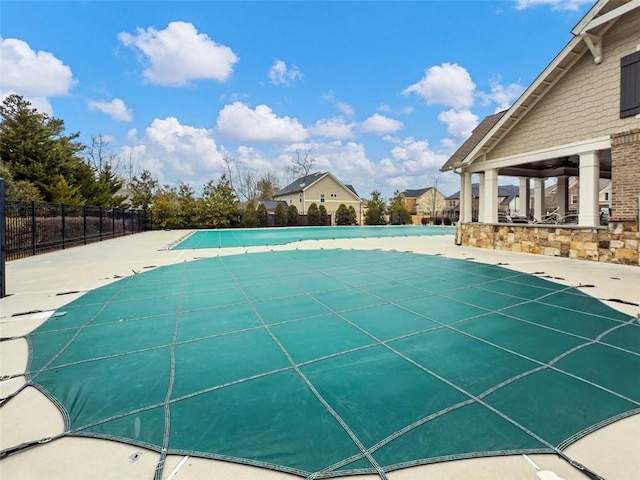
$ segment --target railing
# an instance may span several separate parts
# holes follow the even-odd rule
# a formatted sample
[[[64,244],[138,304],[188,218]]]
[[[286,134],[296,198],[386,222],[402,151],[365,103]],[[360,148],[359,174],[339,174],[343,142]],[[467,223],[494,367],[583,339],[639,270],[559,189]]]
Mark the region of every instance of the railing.
[[[52,251],[145,231],[147,227],[145,211],[78,205],[73,205],[33,202],[5,201],[5,226],[6,260],[13,260]]]

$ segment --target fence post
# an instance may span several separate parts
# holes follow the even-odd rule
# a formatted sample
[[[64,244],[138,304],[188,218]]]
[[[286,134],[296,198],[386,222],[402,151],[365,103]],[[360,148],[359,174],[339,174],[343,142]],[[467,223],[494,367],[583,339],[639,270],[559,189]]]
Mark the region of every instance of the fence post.
[[[103,215],[102,208],[100,205],[99,210],[99,235],[100,241],[102,241],[103,235],[102,223]]]
[[[37,250],[37,246],[36,223],[36,203],[37,202],[33,201],[31,202],[32,206],[31,212],[32,214],[32,255],[36,255]]]
[[[87,242],[87,218],[86,205],[87,204],[83,205],[83,237],[84,243],[86,246]]]
[[[113,208],[111,209],[112,219],[112,238],[115,238],[115,208]]]
[[[62,203],[61,206],[62,231],[62,249],[65,249],[66,231],[66,217],[65,219],[66,213],[66,204]]]
[[[126,215],[127,213],[125,209],[120,209],[122,216],[123,235],[124,236],[126,236]]]
[[[0,177],[0,298],[4,298],[6,295],[6,276],[5,272],[6,254],[6,232],[5,228],[6,222],[5,187],[5,180]]]

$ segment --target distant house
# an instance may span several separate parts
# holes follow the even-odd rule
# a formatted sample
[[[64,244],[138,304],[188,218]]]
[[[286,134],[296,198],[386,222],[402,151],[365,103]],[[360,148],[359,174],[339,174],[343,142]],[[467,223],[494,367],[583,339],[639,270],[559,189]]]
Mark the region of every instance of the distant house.
[[[566,212],[574,213],[578,211],[579,207],[579,179],[576,177],[569,177],[568,182],[568,194],[566,197],[567,204],[565,208]],[[608,217],[608,212],[611,207],[611,181],[608,179],[599,179],[598,189],[599,193],[598,203],[601,211],[606,211]],[[545,208],[547,212],[558,209],[557,182],[545,189]],[[531,205],[533,205],[533,195],[531,195]]]
[[[499,185],[497,190],[498,200],[498,213],[502,213],[508,215],[521,216],[518,207],[519,191],[519,187],[515,185]],[[447,216],[456,220],[459,219],[460,207],[460,191],[459,191],[445,198],[446,207],[445,212]],[[473,183],[471,187],[473,219],[477,219],[479,214],[480,205],[479,201],[480,195],[480,183]]]
[[[299,178],[274,194],[273,201],[284,201],[297,207],[299,213],[304,216],[311,204],[324,205],[331,218],[332,223],[335,224],[335,213],[340,205],[351,206],[355,209],[358,223],[362,225],[362,200],[351,185],[344,184],[329,172],[316,172]]]
[[[425,216],[441,216],[446,207],[445,196],[434,187],[427,187],[420,189],[409,189],[401,192],[405,199],[405,205],[412,215]]]

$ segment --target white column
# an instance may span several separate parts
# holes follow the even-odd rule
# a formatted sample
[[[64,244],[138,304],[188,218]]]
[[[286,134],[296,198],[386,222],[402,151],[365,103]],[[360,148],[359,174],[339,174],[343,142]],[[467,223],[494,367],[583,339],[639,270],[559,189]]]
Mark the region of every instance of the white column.
[[[461,222],[467,223],[472,221],[472,207],[471,176],[470,172],[464,172],[462,175],[461,204]]]
[[[485,210],[484,200],[485,198],[485,173],[479,173],[478,176],[478,222],[485,222],[484,214]]]
[[[519,197],[518,212],[518,216],[529,218],[530,194],[530,185],[529,178],[521,177],[519,180]]]
[[[498,176],[497,169],[490,169],[485,171],[484,180],[485,189],[484,187],[484,198],[480,198],[484,206],[484,223],[498,223]]]
[[[567,215],[568,205],[568,176],[561,176],[557,178],[556,195],[557,195],[558,213],[563,218]]]
[[[537,221],[541,221],[544,216],[545,212],[545,197],[544,178],[534,178],[534,217]]]
[[[599,226],[599,208],[598,197],[600,168],[599,165],[599,155],[597,151],[580,153],[579,170],[579,202],[578,206],[579,210],[578,214],[579,225],[590,226]]]

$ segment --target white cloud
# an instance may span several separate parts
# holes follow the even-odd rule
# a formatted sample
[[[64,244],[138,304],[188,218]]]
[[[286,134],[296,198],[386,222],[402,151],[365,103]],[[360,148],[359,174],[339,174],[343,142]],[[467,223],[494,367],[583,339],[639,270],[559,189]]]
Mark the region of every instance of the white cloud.
[[[353,117],[355,114],[355,110],[351,105],[347,103],[342,101],[338,101],[337,104],[338,109],[345,115],[349,117]]]
[[[145,129],[144,136],[138,139],[135,130],[129,130],[128,141],[135,144],[123,147],[120,156],[126,159],[131,159],[138,170],[147,169],[157,176],[160,182],[174,183],[179,180],[200,187],[207,181],[218,177],[225,172],[226,168],[216,142],[208,130],[187,125],[183,125],[174,117],[168,117],[164,119],[154,119],[150,126]]]
[[[295,66],[288,68],[285,62],[279,59],[276,59],[268,74],[270,81],[275,85],[287,85],[296,80],[302,79],[303,75],[301,71]]]
[[[323,95],[323,98],[327,101],[335,105],[340,111],[344,116],[351,117],[355,116],[355,109],[349,104],[341,100],[337,100],[332,90],[328,93]]]
[[[470,108],[473,104],[473,96],[476,86],[472,80],[470,75],[465,68],[455,63],[444,63],[438,66],[433,66],[426,71],[424,77],[418,82],[406,88],[402,93],[406,95],[414,93],[423,98],[429,104],[438,104],[452,107],[457,109]]]
[[[335,117],[327,119],[322,119],[316,122],[314,126],[308,128],[309,133],[314,136],[333,139],[348,140],[355,138],[354,129],[357,125],[353,123],[346,123],[344,119],[340,117]]]
[[[116,98],[109,102],[99,101],[93,100],[89,100],[88,105],[90,111],[97,110],[110,116],[115,121],[131,122],[133,119],[133,114],[122,99]]]
[[[516,0],[516,9],[521,10],[542,5],[546,5],[551,6],[553,10],[568,10],[575,11],[582,7],[583,5],[592,4],[594,0]]]
[[[122,44],[140,50],[150,64],[143,72],[144,78],[151,83],[169,86],[179,86],[187,84],[192,80],[199,79],[210,79],[222,82],[229,78],[238,59],[234,52],[229,47],[215,43],[206,34],[198,33],[193,24],[185,22],[171,22],[166,29],[159,31],[152,27],[145,29],[137,29],[137,33],[133,35],[123,31],[117,36]]]
[[[69,94],[69,90],[77,83],[73,78],[71,69],[51,53],[42,51],[35,51],[24,41],[14,38],[0,39],[0,96],[3,98],[11,94],[19,94],[32,103],[33,107],[44,113],[51,114],[52,110],[48,98],[54,96],[60,96]]]
[[[465,139],[470,136],[474,128],[477,126],[479,117],[468,110],[464,110],[458,111],[452,109],[441,112],[438,116],[438,120],[439,120],[447,125],[447,132],[451,135],[459,139]]]
[[[397,120],[376,113],[361,123],[361,130],[366,133],[373,133],[379,135],[384,135],[396,132],[404,127],[403,123]]]
[[[483,100],[485,105],[496,102],[497,106],[494,113],[505,110],[511,106],[512,101],[518,98],[524,91],[525,87],[519,83],[513,83],[505,86],[500,83],[498,79],[493,79],[490,83],[491,89],[490,93],[479,92],[477,95]]]
[[[258,105],[254,110],[239,101],[224,107],[219,113],[217,121],[217,127],[222,134],[236,141],[277,143],[298,142],[307,139],[307,133],[304,127],[295,119],[288,117],[279,117],[266,105]]]

